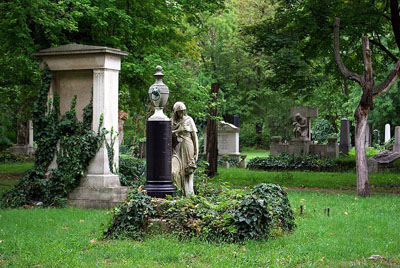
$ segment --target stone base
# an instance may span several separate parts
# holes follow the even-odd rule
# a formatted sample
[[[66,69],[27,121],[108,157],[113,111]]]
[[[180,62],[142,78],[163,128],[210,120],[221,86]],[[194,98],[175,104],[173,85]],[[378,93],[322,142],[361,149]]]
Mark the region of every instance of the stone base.
[[[79,208],[83,208],[106,209],[112,208],[118,205],[125,200],[127,191],[128,192],[131,187],[120,186],[120,184],[118,176],[113,174],[108,175],[88,175],[81,180],[80,186],[75,189],[69,195],[67,203],[71,206]]]
[[[11,153],[16,154],[24,154],[28,155],[29,154],[33,154],[35,152],[35,148],[32,146],[26,145],[22,145],[16,144],[9,149]]]
[[[311,143],[312,142],[308,140],[304,140],[296,139],[298,140],[293,140],[289,142],[288,153],[290,155],[300,156],[301,155],[305,155],[309,154],[309,148]]]

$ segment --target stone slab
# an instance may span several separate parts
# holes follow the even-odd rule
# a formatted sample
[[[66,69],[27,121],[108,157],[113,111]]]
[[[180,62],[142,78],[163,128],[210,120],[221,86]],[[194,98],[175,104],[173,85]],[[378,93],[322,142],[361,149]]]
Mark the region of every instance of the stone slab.
[[[117,187],[98,188],[94,187],[84,187],[80,186],[76,188],[70,194],[67,203],[71,206],[81,208],[91,208],[106,209],[114,207],[125,200],[127,192],[129,191],[130,187],[123,186]]]
[[[301,106],[297,107],[291,108],[291,117],[293,117],[298,113],[300,113],[300,115],[307,118],[316,117],[318,116],[318,108],[307,106]]]

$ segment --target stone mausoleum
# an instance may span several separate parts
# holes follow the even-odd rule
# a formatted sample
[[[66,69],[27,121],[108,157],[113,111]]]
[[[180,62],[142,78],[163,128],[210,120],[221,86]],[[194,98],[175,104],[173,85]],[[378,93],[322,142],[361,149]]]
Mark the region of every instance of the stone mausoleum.
[[[311,118],[318,116],[318,108],[315,108],[307,106],[299,106],[291,109],[291,116],[293,119],[293,135],[294,137],[291,141],[282,143],[282,137],[271,137],[270,154],[272,156],[278,156],[283,153],[291,155],[313,154],[325,157],[336,158],[339,154],[339,147],[337,143],[337,138],[328,138],[328,144],[314,144],[311,140]]]

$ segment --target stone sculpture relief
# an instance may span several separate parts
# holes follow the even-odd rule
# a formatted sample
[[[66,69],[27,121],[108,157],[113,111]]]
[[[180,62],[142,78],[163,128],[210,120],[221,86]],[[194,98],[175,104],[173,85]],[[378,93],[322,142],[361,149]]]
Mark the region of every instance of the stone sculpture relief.
[[[306,139],[308,136],[308,123],[307,118],[300,115],[300,113],[296,113],[294,117],[294,119],[293,126],[294,124],[293,132],[295,139]]]
[[[193,188],[193,182],[194,172],[197,167],[196,162],[198,158],[198,144],[197,129],[193,119],[186,114],[186,106],[181,102],[176,102],[173,107],[174,113],[172,120],[172,148],[173,152],[172,159],[172,178],[177,187],[181,189],[185,196],[187,196],[194,193]]]

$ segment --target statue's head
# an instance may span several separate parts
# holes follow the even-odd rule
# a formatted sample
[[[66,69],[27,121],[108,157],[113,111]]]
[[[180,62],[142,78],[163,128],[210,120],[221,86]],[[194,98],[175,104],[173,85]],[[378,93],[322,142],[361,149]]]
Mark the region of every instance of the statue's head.
[[[176,102],[173,107],[174,114],[175,113],[179,111],[185,111],[186,109],[186,107],[184,103],[182,102]]]

